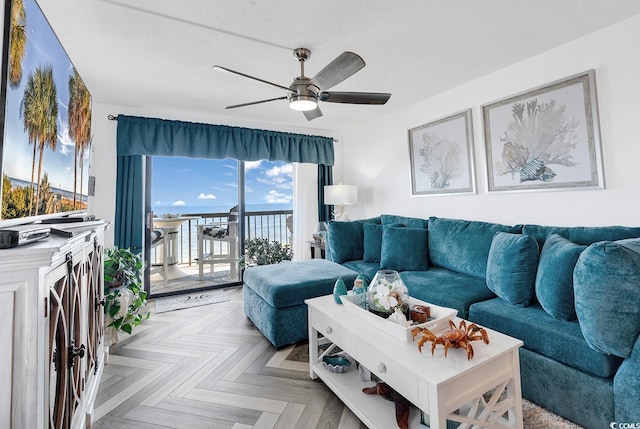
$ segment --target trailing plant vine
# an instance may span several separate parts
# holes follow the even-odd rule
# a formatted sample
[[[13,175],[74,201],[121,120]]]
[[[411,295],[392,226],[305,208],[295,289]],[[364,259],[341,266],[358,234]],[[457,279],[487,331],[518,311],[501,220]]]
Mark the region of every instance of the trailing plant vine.
[[[143,314],[143,310],[146,306],[147,295],[143,287],[143,280],[144,262],[141,256],[133,253],[128,249],[115,248],[105,249],[104,262],[104,283],[105,305],[105,314],[111,317],[112,321],[108,326],[131,334],[133,327],[137,326],[150,317],[150,313]],[[132,299],[126,311],[121,311],[121,299],[125,293],[132,294]]]

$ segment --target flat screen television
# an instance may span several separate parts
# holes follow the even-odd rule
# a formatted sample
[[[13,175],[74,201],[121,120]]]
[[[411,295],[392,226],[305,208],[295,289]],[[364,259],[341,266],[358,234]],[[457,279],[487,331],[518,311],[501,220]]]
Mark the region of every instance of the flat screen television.
[[[2,142],[0,154],[2,181],[0,187],[2,206],[0,225],[23,223],[87,210],[91,133],[91,96],[61,44],[35,0],[4,0],[3,43],[0,97],[2,104],[1,130]]]

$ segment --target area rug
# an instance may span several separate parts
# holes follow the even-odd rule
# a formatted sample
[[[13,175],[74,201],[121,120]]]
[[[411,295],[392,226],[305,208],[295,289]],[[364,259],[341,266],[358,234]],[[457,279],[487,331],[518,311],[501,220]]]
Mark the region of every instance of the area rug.
[[[525,399],[523,399],[523,426],[527,429],[582,429],[582,426],[577,425]],[[281,355],[280,359],[284,359],[284,361],[308,362],[309,358],[308,347],[308,343],[300,343],[278,351]],[[298,369],[304,371],[308,371],[308,365],[307,367]],[[281,363],[280,367],[285,367]]]
[[[231,299],[222,291],[216,291],[214,292],[204,292],[188,294],[158,299],[155,299],[156,313],[159,313],[188,308],[228,301]]]
[[[201,288],[210,286],[230,283],[238,281],[237,277],[232,279],[229,270],[212,273],[205,273],[203,280],[199,280],[198,275],[194,274],[184,277],[168,281],[165,286],[161,276],[155,275],[151,277],[151,290],[152,294],[180,291],[188,291],[192,289]]]

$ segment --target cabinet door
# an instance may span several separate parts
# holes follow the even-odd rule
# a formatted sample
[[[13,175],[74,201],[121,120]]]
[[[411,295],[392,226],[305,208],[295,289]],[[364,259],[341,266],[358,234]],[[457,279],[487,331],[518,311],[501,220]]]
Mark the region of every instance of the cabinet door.
[[[70,401],[69,396],[69,373],[68,369],[69,355],[69,330],[68,321],[70,311],[69,307],[70,299],[70,278],[67,265],[63,264],[46,276],[46,283],[49,287],[49,352],[48,356],[49,376],[49,428],[69,428],[70,418],[68,411]]]
[[[82,257],[82,252],[77,257],[73,257],[71,261],[70,283],[69,332],[69,342],[70,390],[70,407],[69,412],[72,416],[76,409],[82,404],[84,387],[85,383],[84,360],[86,353],[86,328],[84,304],[82,295],[85,277],[84,264]]]
[[[89,247],[88,255],[85,261],[87,312],[88,325],[87,336],[87,362],[85,379],[90,379],[91,375],[96,373],[98,369],[99,359],[99,353],[102,347],[102,343],[104,335],[103,307],[104,303],[103,298],[104,294],[103,281],[103,244],[96,235],[93,240],[93,244]]]
[[[81,251],[65,254],[65,263],[48,273],[46,277],[46,283],[49,287],[49,402],[49,429],[69,428],[71,424],[71,418],[78,407],[82,405],[85,376],[83,363],[86,347],[85,342],[86,332],[83,327],[84,319],[82,291],[84,271],[83,255]]]

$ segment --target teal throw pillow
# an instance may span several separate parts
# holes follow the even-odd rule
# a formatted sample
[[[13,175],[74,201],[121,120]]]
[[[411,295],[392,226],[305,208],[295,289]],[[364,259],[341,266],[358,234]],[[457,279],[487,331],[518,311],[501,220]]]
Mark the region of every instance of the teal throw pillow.
[[[510,226],[486,222],[430,217],[428,222],[429,236],[429,254],[431,263],[435,266],[449,269],[449,270],[485,279],[487,268],[488,255],[494,236],[496,232],[508,232],[518,234],[523,231],[520,225]]]
[[[381,252],[383,228],[382,225],[370,224],[364,224],[364,254],[363,258],[364,262],[379,263],[381,259]]]
[[[357,222],[359,222],[365,224],[372,224],[381,225],[381,217],[379,216],[371,218],[360,219],[354,220]]]
[[[529,305],[534,294],[536,273],[539,257],[539,250],[536,240],[531,236],[501,232],[496,232],[492,241],[488,256],[486,281],[489,289],[501,298],[512,304],[524,307]]]
[[[361,260],[363,257],[363,223],[357,222],[348,222],[330,221],[328,225],[328,231],[325,239],[328,258],[333,261],[339,263],[355,260]]]
[[[574,270],[574,288],[576,313],[582,333],[590,347],[598,351],[625,358],[629,357],[640,333],[640,250],[640,239],[615,241],[605,241],[592,244],[581,254]]]
[[[428,270],[428,231],[423,228],[408,228],[402,227],[384,226],[382,234],[381,259],[380,264],[380,269],[389,269],[399,271],[424,271]]]
[[[428,224],[428,220],[419,218],[410,217],[395,215],[382,214],[380,217],[383,226],[393,226],[400,225],[411,228],[419,228],[426,229]]]
[[[558,319],[570,321],[576,319],[574,299],[573,274],[575,266],[581,253],[588,247],[584,245],[578,245],[555,233],[551,233],[545,240],[540,256],[535,285],[536,297],[543,309],[550,315]]]

